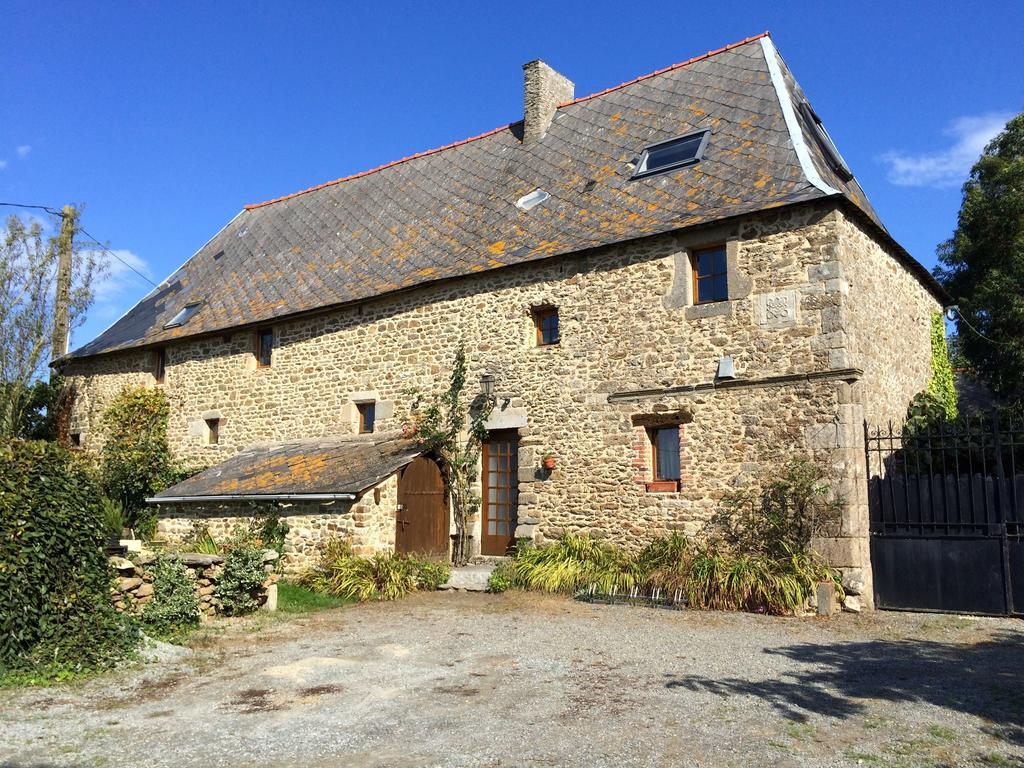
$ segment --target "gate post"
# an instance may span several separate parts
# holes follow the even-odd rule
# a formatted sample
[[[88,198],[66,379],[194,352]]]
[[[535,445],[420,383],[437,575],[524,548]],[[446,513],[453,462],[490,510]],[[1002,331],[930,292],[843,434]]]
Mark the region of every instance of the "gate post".
[[[849,599],[845,606],[852,610],[862,607],[868,609],[874,608],[874,590],[870,557],[869,534],[868,484],[864,437],[864,409],[862,404],[853,401],[851,387],[840,387],[840,401],[836,416],[836,442],[833,448],[835,466],[839,475],[836,491],[843,501],[840,530],[837,537],[814,540],[813,546],[829,564],[840,571],[844,587]]]

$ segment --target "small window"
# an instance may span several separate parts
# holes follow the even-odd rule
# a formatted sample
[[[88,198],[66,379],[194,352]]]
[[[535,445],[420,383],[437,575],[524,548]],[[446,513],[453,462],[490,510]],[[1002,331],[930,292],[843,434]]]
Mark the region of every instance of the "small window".
[[[256,345],[256,352],[258,367],[270,367],[272,363],[272,356],[274,345],[274,335],[272,329],[264,329],[257,332]]]
[[[219,438],[220,418],[209,418],[205,419],[207,442],[208,445],[219,445]]]
[[[532,312],[536,333],[536,342],[538,346],[545,346],[558,344],[560,340],[559,316],[557,307],[547,306],[535,308]]]
[[[728,300],[727,260],[725,245],[693,251],[692,257],[693,277],[693,304],[701,304]]]
[[[201,302],[191,304],[187,305],[176,314],[169,322],[164,325],[164,329],[168,329],[181,326],[188,322],[198,311],[203,306]]]
[[[371,433],[374,431],[375,417],[375,402],[366,402],[364,403],[357,403],[357,407],[359,418],[359,434]]]
[[[710,131],[704,130],[649,146],[643,150],[637,163],[633,178],[650,175],[667,171],[698,162],[701,158],[709,136]]]
[[[854,175],[825,128],[819,116],[807,102],[802,102],[799,107],[801,115],[814,135],[816,140],[824,152],[829,165],[836,174],[844,181],[849,181],[853,179]]]
[[[156,383],[161,384],[165,382],[166,368],[166,348],[158,348],[154,354],[154,366],[153,375]]]
[[[71,432],[69,436],[70,438],[70,442],[72,447],[79,448],[82,446],[82,436],[80,432]]]
[[[678,426],[654,428],[650,430],[653,458],[652,463],[654,480],[661,482],[674,482],[678,484],[681,478],[680,465],[680,432]]]

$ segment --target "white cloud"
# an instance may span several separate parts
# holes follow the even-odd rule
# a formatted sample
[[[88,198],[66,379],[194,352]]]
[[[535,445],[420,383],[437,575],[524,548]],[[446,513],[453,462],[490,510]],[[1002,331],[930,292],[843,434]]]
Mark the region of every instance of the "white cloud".
[[[146,261],[129,250],[117,249],[110,251],[119,258],[115,258],[106,252],[97,252],[96,256],[106,267],[106,272],[94,286],[96,308],[100,309],[102,305],[124,305],[127,299],[134,302],[138,296],[145,294],[152,287],[131,269],[136,270],[152,280],[152,273]]]
[[[30,153],[32,149],[31,145],[26,144],[24,145],[20,145],[15,149],[16,153],[19,157],[23,158],[27,157]]]
[[[8,161],[6,160],[0,159],[0,170],[4,170],[7,166],[8,165]]]
[[[1003,128],[1013,114],[1007,113],[989,113],[981,115],[960,117],[953,120],[942,133],[951,138],[952,143],[943,150],[915,154],[894,150],[882,155],[881,160],[889,165],[888,180],[897,186],[942,187],[958,186],[963,183],[985,147]]]

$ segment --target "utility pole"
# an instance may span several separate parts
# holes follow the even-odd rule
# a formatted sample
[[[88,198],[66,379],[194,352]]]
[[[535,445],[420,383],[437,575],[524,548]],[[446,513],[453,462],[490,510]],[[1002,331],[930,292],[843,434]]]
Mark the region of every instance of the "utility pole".
[[[73,205],[65,205],[62,210],[61,230],[58,240],[58,253],[59,257],[54,311],[55,315],[52,342],[52,359],[57,359],[68,353],[69,331],[70,294],[72,278],[72,266],[73,242],[76,231],[79,212]]]

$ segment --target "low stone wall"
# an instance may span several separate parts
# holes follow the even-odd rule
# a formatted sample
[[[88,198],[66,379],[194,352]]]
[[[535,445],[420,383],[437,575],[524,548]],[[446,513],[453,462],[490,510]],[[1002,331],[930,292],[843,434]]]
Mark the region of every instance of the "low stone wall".
[[[114,557],[110,558],[111,565],[118,572],[118,579],[111,589],[111,596],[117,611],[140,614],[152,599],[154,591],[154,575],[145,567],[155,561],[154,555],[147,552],[133,554],[133,559]],[[200,617],[204,619],[221,614],[221,604],[216,595],[217,582],[223,570],[224,557],[192,553],[182,553],[174,555],[185,567],[190,578],[193,582],[199,605]],[[269,610],[276,610],[276,595],[278,576],[275,567],[277,553],[272,550],[266,550],[264,566],[267,575],[258,598],[260,605]]]

